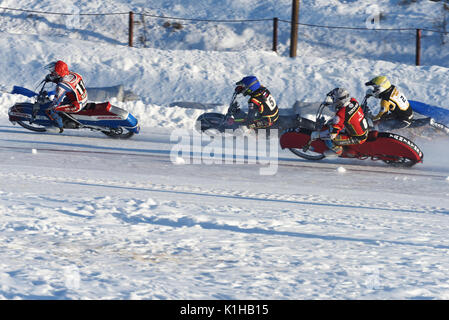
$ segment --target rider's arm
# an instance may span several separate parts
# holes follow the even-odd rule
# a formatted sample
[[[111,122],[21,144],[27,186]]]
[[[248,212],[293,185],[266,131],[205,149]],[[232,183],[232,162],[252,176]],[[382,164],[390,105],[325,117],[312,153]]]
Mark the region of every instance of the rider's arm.
[[[72,89],[66,85],[62,83],[59,83],[56,89],[56,93],[51,106],[53,107],[51,108],[55,108],[59,106],[63,100],[67,92],[68,92]]]
[[[318,138],[326,140],[327,139],[334,139],[343,128],[344,126],[344,116],[343,114],[343,118],[337,114],[334,117],[327,121],[327,123],[323,128],[323,130],[320,130],[312,132],[312,137],[311,135],[312,140],[318,139]]]
[[[248,103],[248,115],[247,120],[249,125],[250,124],[255,120],[257,113],[260,114],[263,112],[263,103],[258,100],[254,98],[251,98]]]
[[[377,121],[380,120],[383,115],[387,113],[390,109],[391,105],[393,105],[393,103],[391,101],[382,99],[380,103],[381,107],[379,112],[375,117],[374,115],[373,121]]]
[[[329,133],[330,139],[335,139],[335,138],[340,132],[344,127],[346,108],[342,107],[331,120],[329,123]]]

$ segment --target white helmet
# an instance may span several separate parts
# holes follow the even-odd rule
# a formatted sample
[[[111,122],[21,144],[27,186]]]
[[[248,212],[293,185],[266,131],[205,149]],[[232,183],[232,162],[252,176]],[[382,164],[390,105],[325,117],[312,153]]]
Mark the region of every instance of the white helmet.
[[[329,106],[334,112],[341,108],[346,106],[349,105],[351,98],[348,91],[346,89],[342,88],[335,88],[327,94],[326,101],[325,99],[325,104]]]

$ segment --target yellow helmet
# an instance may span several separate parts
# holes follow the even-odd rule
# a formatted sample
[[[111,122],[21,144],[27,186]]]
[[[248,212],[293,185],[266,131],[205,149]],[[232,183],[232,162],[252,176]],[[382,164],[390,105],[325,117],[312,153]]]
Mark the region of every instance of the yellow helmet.
[[[376,97],[378,98],[381,93],[387,90],[391,87],[391,83],[389,81],[386,76],[378,76],[365,83],[366,86],[372,86],[373,88],[372,94]]]

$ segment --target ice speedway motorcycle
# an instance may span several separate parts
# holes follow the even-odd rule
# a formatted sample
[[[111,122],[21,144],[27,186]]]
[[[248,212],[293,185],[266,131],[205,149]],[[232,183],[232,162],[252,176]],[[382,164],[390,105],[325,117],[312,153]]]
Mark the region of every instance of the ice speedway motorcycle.
[[[221,132],[229,131],[234,131],[243,126],[242,124],[233,120],[236,114],[240,113],[238,104],[235,101],[237,95],[234,93],[226,114],[211,112],[202,114],[196,119],[195,128],[198,132],[208,132],[209,130]],[[297,115],[284,115],[280,114],[278,120],[268,129],[276,129],[280,132],[286,129],[294,127],[303,127],[312,129],[315,128],[315,122]]]
[[[111,138],[124,139],[130,138],[135,134],[139,133],[140,127],[137,120],[132,114],[125,110],[112,105],[108,102],[100,103],[89,102],[81,111],[74,113],[60,112],[63,122],[63,129],[88,129],[101,132]],[[13,124],[17,123],[24,128],[37,132],[53,131],[54,126],[53,122],[46,116],[45,111],[50,105],[49,93],[44,89],[48,81],[43,80],[39,93],[20,87],[15,87],[16,93],[35,98],[35,103],[25,102],[20,102],[13,105],[8,111],[9,119]]]
[[[338,157],[343,158],[361,159],[360,160],[370,159],[375,161],[380,160],[390,165],[404,167],[410,167],[418,163],[423,161],[423,153],[417,145],[407,138],[395,133],[376,131],[371,125],[367,141],[361,144],[343,146],[343,153]],[[285,131],[280,137],[280,145],[282,149],[288,149],[297,156],[309,160],[320,160],[325,158],[324,152],[328,149],[324,141],[320,139],[315,140],[311,140],[311,133],[315,130],[320,130],[327,124],[322,114],[325,105],[321,104],[317,111],[315,121],[315,127],[312,129],[303,127],[291,128]]]
[[[423,161],[423,153],[415,143],[408,139],[398,134],[387,132],[380,132],[371,127],[367,141],[359,145],[351,145],[343,147],[343,153],[339,158],[344,158],[380,160],[390,165],[406,167],[410,167],[415,164]],[[280,116],[277,122],[269,129],[277,129],[280,134],[280,145],[282,149],[288,149],[294,154],[307,160],[321,160],[325,158],[324,151],[328,149],[324,141],[319,139],[312,141],[310,137],[312,131],[319,130],[326,124],[323,112],[325,105],[321,104],[318,109],[315,116],[315,121],[299,116],[301,115]],[[214,113],[205,113],[199,116],[195,124],[195,129],[201,132],[206,132],[209,130],[224,132],[227,130],[236,130],[242,125],[237,122],[232,121],[233,116],[236,111],[236,106],[234,103],[234,96],[226,114]]]

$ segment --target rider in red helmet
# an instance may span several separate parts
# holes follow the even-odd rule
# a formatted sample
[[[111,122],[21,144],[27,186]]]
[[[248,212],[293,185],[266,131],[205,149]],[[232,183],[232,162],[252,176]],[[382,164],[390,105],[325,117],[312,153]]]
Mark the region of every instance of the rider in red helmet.
[[[45,67],[51,72],[46,76],[45,80],[57,84],[55,97],[51,105],[46,111],[47,116],[59,127],[61,134],[63,131],[63,122],[59,112],[63,112],[76,113],[83,109],[87,102],[87,91],[83,81],[82,76],[74,72],[69,71],[67,64],[63,61],[59,60],[50,64]]]

